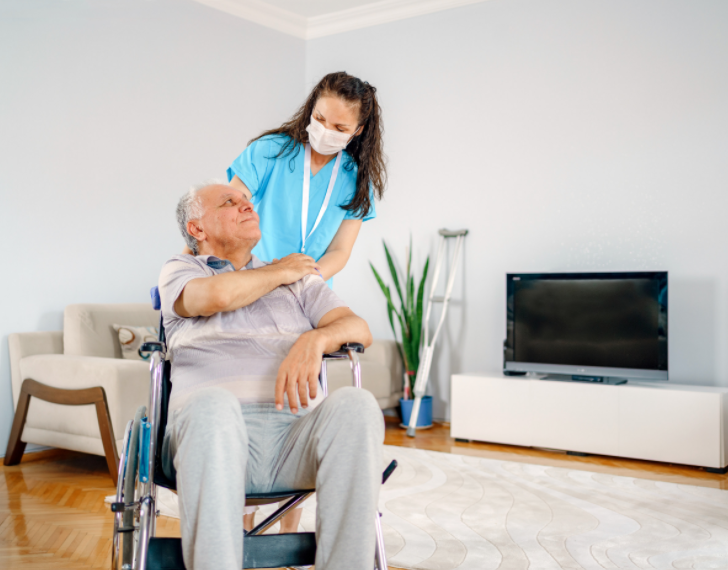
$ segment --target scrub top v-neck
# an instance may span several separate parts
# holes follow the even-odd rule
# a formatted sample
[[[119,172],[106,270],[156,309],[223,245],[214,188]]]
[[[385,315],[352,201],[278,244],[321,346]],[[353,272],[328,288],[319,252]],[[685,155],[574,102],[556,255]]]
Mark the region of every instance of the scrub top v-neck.
[[[251,143],[227,170],[228,181],[237,175],[252,193],[254,206],[259,215],[262,238],[252,252],[261,260],[268,261],[301,251],[302,245],[302,206],[305,148],[301,145],[287,156],[277,157],[281,147],[289,138],[284,135],[269,135]],[[347,219],[359,219],[354,213],[343,209],[353,198],[356,188],[357,166],[344,150],[329,203],[315,231],[309,236],[322,208],[336,160],[335,157],[310,179],[306,235],[305,252],[316,260],[323,256],[343,221]],[[362,219],[365,221],[376,217],[372,195],[370,212]]]

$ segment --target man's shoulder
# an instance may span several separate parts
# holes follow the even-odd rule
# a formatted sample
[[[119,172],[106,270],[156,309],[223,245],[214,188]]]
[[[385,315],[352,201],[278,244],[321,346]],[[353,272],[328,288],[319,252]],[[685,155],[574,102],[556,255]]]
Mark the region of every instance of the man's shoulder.
[[[270,262],[259,259],[255,254],[251,254],[251,260],[249,263],[251,269],[257,269],[271,264]]]
[[[208,275],[214,274],[206,263],[207,256],[202,256],[198,257],[188,254],[177,254],[168,259],[164,264],[161,271],[161,276],[167,276],[174,274],[191,272]]]
[[[309,296],[317,297],[324,296],[327,298],[340,300],[338,297],[320,275],[309,274],[299,280],[296,284],[301,292]]]
[[[177,262],[192,264],[200,264],[201,258],[190,254],[175,254],[166,261],[164,265]]]

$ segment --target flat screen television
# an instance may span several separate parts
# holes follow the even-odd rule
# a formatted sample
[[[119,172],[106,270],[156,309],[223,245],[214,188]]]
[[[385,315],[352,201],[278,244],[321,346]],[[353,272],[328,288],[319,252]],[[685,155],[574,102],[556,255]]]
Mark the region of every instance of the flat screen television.
[[[504,370],[505,374],[542,373],[569,376],[576,380],[608,381],[612,379],[668,380],[668,272],[614,272],[607,273],[507,273],[507,330],[504,348]]]

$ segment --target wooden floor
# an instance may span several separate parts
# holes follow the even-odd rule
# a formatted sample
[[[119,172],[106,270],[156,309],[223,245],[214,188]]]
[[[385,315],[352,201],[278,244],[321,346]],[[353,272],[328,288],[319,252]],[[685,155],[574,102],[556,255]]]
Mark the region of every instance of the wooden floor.
[[[102,457],[60,450],[49,450],[26,455],[20,465],[12,467],[0,466],[0,569],[52,569],[109,568],[113,518],[103,498],[115,492]],[[429,430],[419,431],[415,439],[409,439],[395,421],[388,421],[385,443],[444,452],[588,470],[649,479],[728,489],[728,475],[715,475],[698,468],[596,456],[574,457],[558,452],[492,444],[455,442],[449,436],[449,426],[440,424]],[[158,536],[179,536],[178,520],[160,517],[158,523]]]

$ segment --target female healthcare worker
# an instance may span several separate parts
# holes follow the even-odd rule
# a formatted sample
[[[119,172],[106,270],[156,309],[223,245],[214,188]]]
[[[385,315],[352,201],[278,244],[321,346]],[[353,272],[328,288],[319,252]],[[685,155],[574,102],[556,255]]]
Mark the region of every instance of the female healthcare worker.
[[[252,200],[259,215],[262,238],[252,253],[262,260],[271,261],[296,253],[306,254],[315,260],[324,279],[329,280],[346,266],[363,221],[375,218],[374,196],[381,199],[386,182],[386,169],[382,146],[381,112],[374,87],[344,72],[327,74],[314,88],[303,105],[290,120],[277,128],[266,131],[253,140],[227,171],[231,186],[240,189]],[[302,514],[299,507],[281,520],[281,532],[296,532]],[[245,509],[244,525],[247,531],[253,527],[255,507]]]
[[[263,261],[272,261],[293,253],[303,253],[316,260],[323,278],[328,280],[346,265],[363,221],[375,218],[374,196],[381,199],[386,181],[386,169],[382,146],[382,131],[381,112],[374,87],[344,72],[327,74],[314,88],[303,105],[290,120],[277,128],[266,131],[253,140],[227,171],[230,184],[246,193],[252,200],[259,215],[262,239],[252,252]]]

